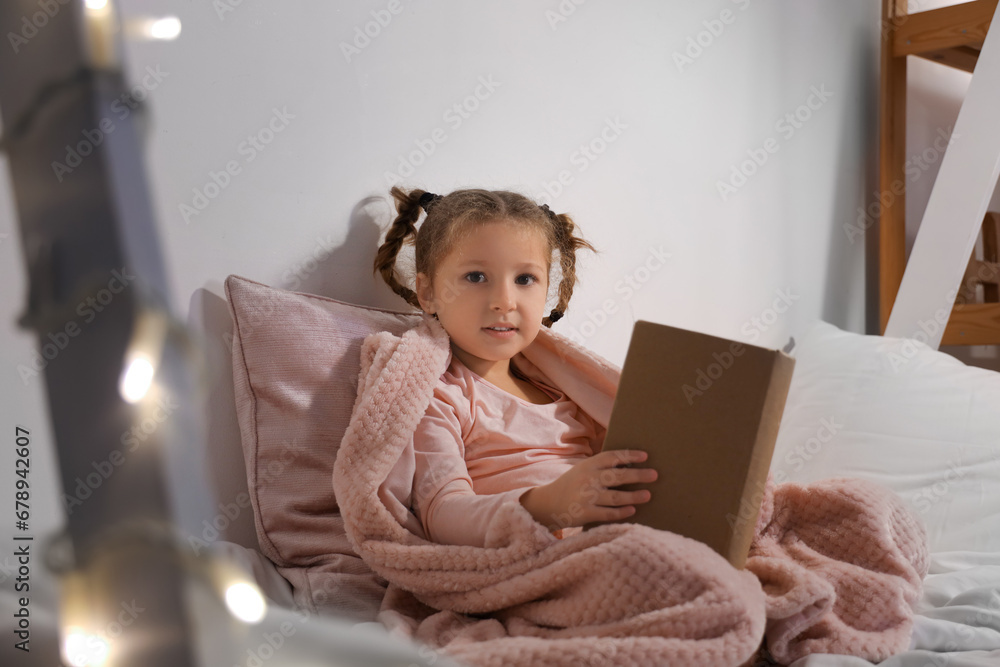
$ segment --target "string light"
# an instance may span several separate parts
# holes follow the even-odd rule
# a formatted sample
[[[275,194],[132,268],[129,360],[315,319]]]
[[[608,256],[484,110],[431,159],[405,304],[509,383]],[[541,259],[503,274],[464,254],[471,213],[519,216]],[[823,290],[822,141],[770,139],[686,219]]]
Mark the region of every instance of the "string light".
[[[130,403],[137,403],[145,397],[152,383],[155,372],[152,362],[143,355],[135,355],[128,364],[120,380],[119,390],[124,400]]]
[[[266,605],[263,597],[256,587],[246,582],[239,582],[228,586],[225,593],[225,601],[228,608],[233,615],[246,623],[253,624],[260,622],[265,615]]]
[[[110,646],[106,640],[96,635],[90,634],[78,628],[70,628],[66,632],[62,647],[63,657],[71,667],[99,667],[105,663],[110,652]]]
[[[148,34],[152,39],[165,40],[173,40],[181,33],[181,21],[175,16],[171,16],[149,21]]]

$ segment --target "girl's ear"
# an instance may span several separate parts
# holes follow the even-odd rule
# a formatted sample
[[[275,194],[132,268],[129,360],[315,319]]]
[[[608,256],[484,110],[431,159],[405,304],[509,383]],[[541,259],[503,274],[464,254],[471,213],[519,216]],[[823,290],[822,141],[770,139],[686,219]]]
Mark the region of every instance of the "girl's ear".
[[[416,278],[416,293],[422,309],[429,314],[434,314],[433,295],[433,291],[428,277],[423,273],[417,273]]]

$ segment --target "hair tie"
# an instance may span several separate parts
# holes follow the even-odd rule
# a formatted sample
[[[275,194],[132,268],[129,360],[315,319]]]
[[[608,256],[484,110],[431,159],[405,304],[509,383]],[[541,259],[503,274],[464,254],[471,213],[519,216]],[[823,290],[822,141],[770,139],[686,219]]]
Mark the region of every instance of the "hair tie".
[[[543,204],[540,208],[547,214],[547,216],[554,219],[557,215],[551,210],[547,204]]]
[[[563,317],[563,312],[553,309],[549,316],[550,321],[554,323]]]
[[[441,198],[441,196],[430,192],[424,192],[420,197],[418,201],[419,205],[427,212],[430,204],[435,201]]]

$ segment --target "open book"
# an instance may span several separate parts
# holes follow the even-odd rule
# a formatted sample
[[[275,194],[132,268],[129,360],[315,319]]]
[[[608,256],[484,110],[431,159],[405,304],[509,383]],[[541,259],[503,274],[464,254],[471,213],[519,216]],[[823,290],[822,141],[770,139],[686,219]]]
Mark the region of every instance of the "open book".
[[[636,513],[626,520],[703,541],[740,569],[745,564],[756,523],[795,361],[789,354],[793,341],[782,350],[768,349],[687,330],[640,320],[635,324],[610,419],[603,450],[638,449],[648,452],[648,460],[635,466],[656,468],[659,478],[653,483],[622,486],[622,490],[650,489],[651,501],[636,504]]]

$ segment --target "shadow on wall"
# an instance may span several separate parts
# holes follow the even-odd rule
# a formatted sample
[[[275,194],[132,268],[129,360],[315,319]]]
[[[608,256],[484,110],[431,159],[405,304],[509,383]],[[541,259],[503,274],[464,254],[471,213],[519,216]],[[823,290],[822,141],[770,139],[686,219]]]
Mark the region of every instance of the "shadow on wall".
[[[227,301],[208,289],[198,289],[193,293],[189,306],[189,325],[193,331],[201,333],[204,367],[201,375],[207,384],[202,393],[208,399],[203,407],[204,443],[203,462],[207,480],[215,497],[212,505],[217,512],[206,518],[195,537],[209,545],[218,539],[233,542],[259,550],[253,513],[250,505],[246,469],[233,464],[244,459],[241,436],[237,419],[233,378],[232,351],[233,324]]]
[[[395,209],[385,198],[372,196],[361,200],[352,210],[348,233],[342,245],[329,251],[328,255],[316,261],[315,270],[301,270],[283,284],[274,286],[328,297],[356,304],[405,311],[412,309],[407,303],[389,289],[380,276],[373,273],[373,262],[384,231],[388,224],[380,225],[379,220],[395,219]],[[301,269],[309,269],[308,264]]]
[[[863,333],[871,333],[878,328],[877,228],[857,212],[869,204],[868,195],[878,189],[877,146],[878,79],[870,64],[878,61],[879,55],[868,32],[857,32],[852,45],[847,51],[853,59],[851,68],[852,80],[864,82],[859,100],[851,103],[856,116],[854,124],[864,132],[855,142],[842,142],[839,148],[837,175],[833,208],[829,215],[830,235],[828,246],[826,289],[824,294],[822,319],[845,329],[854,329],[848,324],[850,301],[857,294],[865,294]],[[861,176],[862,201],[858,202],[854,195],[859,186],[859,172]],[[864,287],[856,290],[844,288],[859,283]]]

